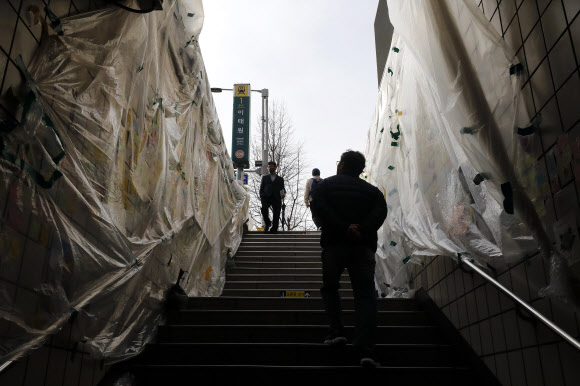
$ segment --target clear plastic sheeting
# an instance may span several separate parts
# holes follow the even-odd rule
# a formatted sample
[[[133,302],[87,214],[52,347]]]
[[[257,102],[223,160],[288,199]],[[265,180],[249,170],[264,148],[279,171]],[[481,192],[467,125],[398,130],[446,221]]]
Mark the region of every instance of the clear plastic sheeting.
[[[538,122],[531,122],[521,95],[522,65],[472,1],[388,1],[388,6],[394,33],[379,93],[377,106],[368,135],[366,149],[367,163],[366,178],[383,190],[389,207],[388,219],[380,232],[376,280],[382,293],[392,296],[406,296],[408,287],[408,263],[422,264],[421,255],[445,255],[473,260],[493,271],[541,250],[545,258],[560,255],[552,249],[550,230],[543,227],[548,221],[543,199],[549,188],[547,178],[537,164]]]
[[[224,285],[226,255],[235,253],[241,240],[243,224],[247,219],[249,196],[243,186],[234,180],[230,158],[226,149],[197,40],[204,18],[201,0],[164,1],[164,10],[140,15],[113,7],[53,22],[28,68],[20,67],[27,78],[28,95],[16,115],[21,121],[2,121],[0,171],[0,363],[9,360],[42,343],[47,334],[54,333],[71,317],[77,320],[86,347],[98,358],[118,360],[137,354],[152,336],[162,317],[163,302],[171,286],[178,282],[189,296],[219,296]]]

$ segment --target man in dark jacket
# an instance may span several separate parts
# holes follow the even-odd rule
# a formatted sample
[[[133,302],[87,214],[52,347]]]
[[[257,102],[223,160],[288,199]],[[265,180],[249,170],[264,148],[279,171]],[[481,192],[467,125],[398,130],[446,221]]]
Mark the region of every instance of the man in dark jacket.
[[[313,214],[317,216],[322,228],[321,238],[323,271],[323,284],[321,292],[326,312],[330,321],[330,331],[325,343],[331,345],[346,345],[339,292],[339,282],[344,269],[348,269],[355,299],[356,321],[356,329],[353,344],[359,352],[362,366],[375,367],[379,365],[374,356],[373,351],[377,321],[377,304],[374,280],[375,264],[375,254],[377,247],[377,231],[382,225],[387,215],[387,208],[384,196],[376,187],[359,178],[365,166],[365,157],[359,152],[349,150],[342,154],[337,167],[337,175],[326,179],[317,186],[312,203]]]
[[[260,197],[262,206],[261,211],[266,226],[265,231],[268,231],[271,225],[270,233],[276,233],[278,228],[282,200],[285,196],[286,192],[284,186],[284,179],[276,174],[277,164],[271,160],[268,164],[269,175],[262,176],[260,188]],[[273,220],[271,223],[269,216],[269,207],[272,206],[273,212]]]

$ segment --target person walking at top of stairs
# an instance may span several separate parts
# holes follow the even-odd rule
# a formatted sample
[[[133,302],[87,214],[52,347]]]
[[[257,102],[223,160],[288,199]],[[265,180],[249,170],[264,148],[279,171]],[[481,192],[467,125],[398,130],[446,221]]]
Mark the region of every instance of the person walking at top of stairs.
[[[365,166],[366,160],[360,152],[349,150],[342,154],[337,167],[337,175],[326,179],[321,182],[314,193],[312,204],[313,215],[318,219],[322,228],[321,243],[322,248],[323,282],[321,293],[326,313],[329,319],[329,334],[324,343],[332,345],[346,345],[339,291],[339,280],[345,268],[347,268],[353,288],[356,316],[356,329],[353,344],[359,352],[361,365],[367,367],[375,367],[379,365],[374,356],[373,351],[377,322],[377,302],[374,282],[375,262],[375,254],[377,247],[377,231],[383,223],[387,215],[387,208],[385,198],[378,188],[359,178]]]
[[[279,223],[280,213],[282,205],[282,199],[285,197],[286,193],[284,186],[284,179],[276,174],[277,164],[271,160],[268,164],[269,175],[263,175],[260,186],[261,212],[264,220],[266,233],[270,229],[270,233],[276,233],[278,229]],[[273,219],[271,223],[269,216],[269,207],[272,206],[273,212]]]

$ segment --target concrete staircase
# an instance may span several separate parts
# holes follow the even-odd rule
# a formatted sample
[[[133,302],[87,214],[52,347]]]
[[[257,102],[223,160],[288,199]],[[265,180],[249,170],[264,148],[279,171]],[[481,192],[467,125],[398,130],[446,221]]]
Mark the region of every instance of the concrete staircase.
[[[295,384],[299,382],[332,382],[336,384],[373,382],[383,384],[478,384],[478,378],[468,360],[458,349],[459,340],[451,339],[420,302],[414,299],[380,299],[377,355],[383,367],[376,369],[360,368],[356,353],[350,345],[342,348],[328,347],[322,343],[326,334],[327,322],[319,292],[322,282],[322,269],[320,259],[319,233],[282,232],[277,234],[247,233],[235,257],[235,268],[229,269],[223,295],[217,298],[183,298],[180,308],[169,311],[167,324],[159,327],[157,342],[149,345],[142,355],[120,365],[120,370],[133,372],[138,384],[166,385],[198,382],[205,384]],[[345,270],[341,292],[347,333],[352,335],[354,322],[354,303],[350,282]],[[285,291],[305,291],[306,297],[281,297],[293,293]]]

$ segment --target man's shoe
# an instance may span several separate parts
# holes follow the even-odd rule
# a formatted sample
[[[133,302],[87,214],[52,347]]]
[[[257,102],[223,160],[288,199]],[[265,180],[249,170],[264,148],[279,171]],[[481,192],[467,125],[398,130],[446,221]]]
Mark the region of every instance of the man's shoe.
[[[347,344],[347,340],[346,337],[342,336],[339,336],[335,337],[330,337],[325,340],[324,343],[325,344],[332,346],[339,347],[344,346]]]
[[[373,358],[371,357],[362,357],[360,361],[360,365],[365,368],[375,368],[380,367],[380,363]]]

